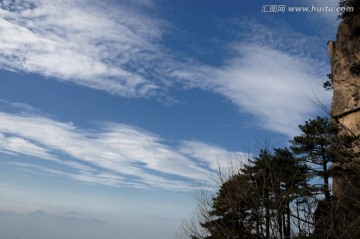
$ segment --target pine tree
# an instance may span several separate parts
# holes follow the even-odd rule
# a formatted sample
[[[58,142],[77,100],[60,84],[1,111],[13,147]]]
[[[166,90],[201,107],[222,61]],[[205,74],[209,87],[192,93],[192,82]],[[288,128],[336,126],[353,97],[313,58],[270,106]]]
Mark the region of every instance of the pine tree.
[[[282,149],[274,149],[273,155],[267,150],[262,150],[259,155],[253,162],[252,166],[245,167],[244,172],[245,174],[252,175],[258,185],[257,189],[260,193],[259,195],[265,212],[264,217],[265,221],[264,225],[265,229],[265,238],[269,238],[273,237],[286,239],[291,237],[291,215],[297,213],[291,213],[290,204],[301,198],[308,187],[307,183],[308,179],[307,166],[302,164],[294,157],[293,153],[286,148]],[[274,231],[274,227],[277,229]]]
[[[319,185],[315,185],[316,191],[323,194],[326,201],[330,202],[331,197],[329,180],[331,176],[332,172],[329,168],[331,164],[336,160],[335,146],[335,142],[338,142],[339,127],[335,124],[329,121],[329,119],[321,117],[315,118],[317,119],[305,121],[305,125],[299,125],[302,134],[293,138],[290,142],[292,151],[301,158],[302,162],[308,164],[314,178],[319,177],[323,182]]]
[[[301,192],[307,187],[307,169],[305,165],[301,165],[289,149],[274,149],[274,154],[267,150],[261,150],[259,156],[254,158],[251,164],[246,166],[239,174],[232,176],[229,180],[222,184],[219,191],[213,201],[208,220],[200,225],[210,233],[205,239],[233,239],[240,238],[259,239],[282,238],[287,239],[291,238],[291,230],[294,226],[291,217],[297,213],[292,211],[291,206],[301,196]]]
[[[257,238],[253,232],[255,220],[256,221],[254,212],[255,206],[255,199],[252,185],[247,176],[241,174],[237,174],[232,177],[222,185],[217,195],[213,200],[212,210],[208,214],[212,218],[201,225],[206,228],[210,234],[206,239],[226,239],[245,238],[243,239]]]

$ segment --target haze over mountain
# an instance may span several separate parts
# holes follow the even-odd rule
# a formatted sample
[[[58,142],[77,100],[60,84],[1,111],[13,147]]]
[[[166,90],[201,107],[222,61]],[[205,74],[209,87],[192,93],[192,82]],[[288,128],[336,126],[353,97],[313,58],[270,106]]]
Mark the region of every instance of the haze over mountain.
[[[80,239],[78,238],[95,239],[106,238],[108,239],[129,238],[133,238],[136,236],[126,233],[126,228],[119,227],[109,223],[99,220],[85,219],[86,214],[81,217],[76,216],[78,213],[65,213],[69,216],[61,216],[49,214],[41,210],[19,215],[18,213],[4,211],[0,212],[0,238],[5,239]]]

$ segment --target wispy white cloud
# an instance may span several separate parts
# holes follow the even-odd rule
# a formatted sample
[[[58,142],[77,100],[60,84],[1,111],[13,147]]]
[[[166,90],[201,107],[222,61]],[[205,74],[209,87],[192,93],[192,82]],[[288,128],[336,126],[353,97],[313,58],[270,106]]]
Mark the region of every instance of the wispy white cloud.
[[[137,96],[146,96],[158,88],[157,83],[145,79],[147,65],[158,56],[156,43],[161,39],[162,33],[159,27],[159,22],[137,13],[134,9],[121,5],[115,10],[103,3],[78,0],[74,1],[65,0],[53,2],[26,0],[24,1],[3,1],[0,10],[0,28],[2,32],[0,39],[0,67],[21,71],[37,73],[47,76],[97,89],[104,90],[116,95],[132,97]]]
[[[39,158],[46,159],[52,159],[54,158],[46,149],[35,144],[25,139],[17,137],[6,137],[4,134],[0,133],[0,150],[7,153],[15,154],[19,152],[26,152],[26,154],[34,156]]]
[[[320,51],[315,51],[319,46],[319,40],[288,30],[273,29],[252,21],[246,21],[247,26],[250,30],[240,36],[238,41],[232,44],[231,57],[221,66],[212,67],[203,65],[191,66],[176,70],[171,73],[173,77],[183,81],[189,87],[196,87],[222,95],[234,104],[238,106],[240,111],[252,114],[260,126],[269,130],[285,134],[291,137],[298,133],[297,126],[305,120],[314,116],[321,108],[311,101],[319,99],[325,105],[329,104],[331,97],[331,92],[325,92],[322,86],[329,69],[328,62],[324,61]],[[242,30],[244,26],[235,21],[238,27]],[[260,36],[255,32],[261,32]]]
[[[199,141],[183,141],[179,148],[180,152],[186,155],[199,161],[199,164],[209,168],[214,171],[221,170],[232,166],[233,160],[239,159],[240,163],[246,164],[248,159],[252,157],[250,154],[240,153],[231,153],[223,148],[216,145],[206,143]]]
[[[233,30],[234,41],[225,43],[229,55],[223,59],[224,64],[217,66],[210,66],[192,59],[188,62],[179,62],[169,54],[162,37],[167,25],[164,21],[151,17],[143,12],[120,2],[114,9],[104,3],[77,0],[73,1],[67,0],[52,2],[43,0],[39,1],[26,0],[26,1],[4,1],[0,13],[0,29],[4,32],[0,36],[0,66],[4,68],[37,73],[108,92],[115,95],[130,97],[147,97],[157,95],[163,95],[167,88],[181,86],[185,88],[199,88],[221,95],[237,106],[243,112],[252,114],[261,127],[292,136],[297,132],[297,126],[317,111],[317,107],[307,99],[315,94],[327,104],[331,96],[323,92],[321,86],[329,70],[328,61],[323,58],[326,53],[326,44],[315,37],[295,32],[287,24],[274,22],[269,26],[250,19],[233,19],[229,24],[234,26]],[[136,5],[155,8],[155,2],[139,0]]]
[[[239,47],[239,51],[242,57],[233,60],[226,66],[213,72],[217,75],[217,81],[213,82],[215,91],[226,96],[234,103],[240,106],[241,110],[248,112],[257,117],[265,128],[292,136],[297,133],[297,126],[310,117],[316,112],[316,107],[309,99],[316,95],[325,102],[328,102],[330,94],[326,95],[321,87],[322,83],[321,79],[325,79],[321,75],[323,67],[321,63],[308,58],[298,57],[276,50],[266,47],[262,47],[251,45]],[[320,69],[320,73],[315,71]]]
[[[121,185],[137,187],[159,187],[173,190],[190,189],[195,181],[208,179],[208,174],[214,171],[213,158],[224,155],[229,157],[232,153],[218,146],[208,144],[201,142],[196,143],[203,148],[201,150],[205,148],[212,153],[206,154],[194,151],[184,150],[184,145],[197,146],[192,142],[184,142],[174,147],[167,145],[166,140],[158,136],[132,126],[111,122],[105,122],[98,125],[96,130],[82,129],[70,123],[59,122],[47,117],[30,113],[17,114],[4,112],[0,112],[0,148],[2,152],[21,155],[27,155],[52,161],[57,164],[61,164],[65,169],[63,175],[83,182],[113,185]],[[193,158],[200,160],[204,163],[200,166]],[[59,175],[52,168],[46,171]],[[221,161],[225,162],[230,158],[224,157]]]

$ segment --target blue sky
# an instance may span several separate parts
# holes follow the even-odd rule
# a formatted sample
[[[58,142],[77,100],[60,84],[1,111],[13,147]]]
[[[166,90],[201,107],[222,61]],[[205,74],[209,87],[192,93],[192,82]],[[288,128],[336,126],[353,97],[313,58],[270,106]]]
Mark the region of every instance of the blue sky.
[[[312,100],[318,100],[329,107],[332,92],[325,92],[322,87],[330,68],[326,45],[327,40],[336,38],[337,13],[261,13],[262,6],[267,4],[293,6],[335,6],[337,1],[277,0],[268,1],[202,0],[191,1],[177,0],[127,0],[109,1],[64,0],[58,1],[2,0],[0,11],[0,210],[27,212],[39,209],[54,213],[78,211],[128,226],[128,230],[138,232],[136,238],[173,238],[181,220],[187,217],[194,207],[197,186],[217,170],[219,164],[225,166],[234,158],[245,160],[268,138],[276,146],[286,146],[288,140],[299,132],[296,126],[308,119],[324,113]]]

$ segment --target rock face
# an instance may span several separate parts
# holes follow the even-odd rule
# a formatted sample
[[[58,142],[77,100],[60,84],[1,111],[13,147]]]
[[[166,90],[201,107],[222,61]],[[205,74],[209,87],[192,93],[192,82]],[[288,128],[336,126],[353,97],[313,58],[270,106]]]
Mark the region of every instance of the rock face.
[[[331,61],[333,88],[332,115],[345,128],[355,135],[360,135],[360,15],[355,15],[344,19],[340,24],[337,33],[337,38],[335,42],[331,41],[328,42],[328,47]],[[335,177],[333,183],[333,192],[335,198],[341,198],[347,189],[346,185],[351,178],[346,177]],[[336,163],[341,167],[347,170],[353,166],[352,162],[345,163]]]
[[[328,44],[328,48],[330,56],[332,72],[331,76],[333,84],[332,117],[342,126],[339,135],[345,135],[360,136],[360,16],[359,11],[353,14],[347,14],[339,26],[335,43],[331,40]],[[360,156],[360,142],[357,140],[351,144],[352,149],[349,154],[340,151],[335,162],[333,163],[332,168],[336,170],[337,174],[333,178],[332,188],[333,192],[332,206],[331,206],[333,218],[331,222],[333,226],[332,230],[327,238],[360,238],[360,222],[359,218],[360,212]]]
[[[328,46],[332,68],[332,77],[334,90],[333,95],[332,114],[336,117],[345,119],[347,115],[351,115],[353,112],[360,111],[360,35],[360,16],[356,16],[350,19],[347,19],[341,22],[338,29],[337,38],[336,42],[329,41]],[[360,133],[360,126],[356,128]]]

